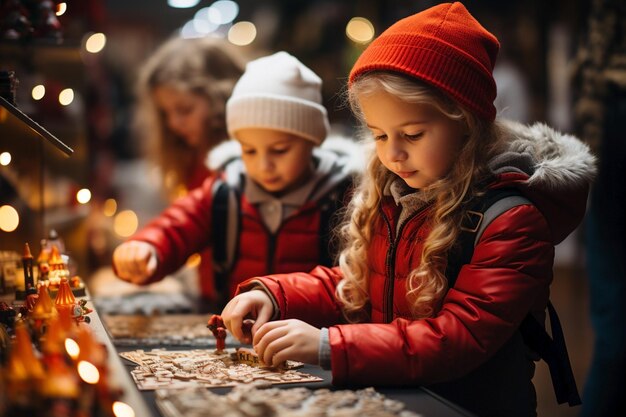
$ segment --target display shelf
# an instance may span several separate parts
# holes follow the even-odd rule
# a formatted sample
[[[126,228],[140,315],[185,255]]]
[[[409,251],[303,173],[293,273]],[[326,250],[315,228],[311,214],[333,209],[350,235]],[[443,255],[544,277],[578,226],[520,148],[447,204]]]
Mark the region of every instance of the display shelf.
[[[0,126],[2,129],[3,135],[11,132],[31,136],[34,134],[46,140],[55,147],[67,156],[71,155],[75,151],[19,109],[4,98],[0,96]]]
[[[105,345],[107,352],[107,363],[108,373],[107,377],[111,384],[111,387],[122,389],[122,394],[119,400],[126,403],[132,407],[137,417],[158,417],[147,404],[145,399],[137,388],[129,373],[123,363],[122,359],[113,345],[91,300],[88,290],[84,297],[76,297],[76,301],[83,300],[87,300],[86,306],[93,311],[87,314],[90,320],[88,324],[98,341]],[[0,294],[0,300],[5,302],[17,310],[25,301],[15,300],[13,294]]]

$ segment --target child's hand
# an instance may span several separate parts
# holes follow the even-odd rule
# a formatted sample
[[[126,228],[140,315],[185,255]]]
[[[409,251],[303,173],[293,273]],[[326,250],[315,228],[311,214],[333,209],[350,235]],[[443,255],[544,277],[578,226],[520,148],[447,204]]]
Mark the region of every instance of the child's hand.
[[[260,327],[269,321],[273,314],[273,304],[269,296],[263,290],[252,290],[238,295],[229,302],[222,311],[221,316],[226,327],[236,339],[243,343],[251,344],[252,338]],[[249,332],[244,330],[244,320],[251,319],[256,320]]]
[[[302,321],[294,319],[289,320],[275,321],[264,324],[255,334],[253,340],[253,345],[256,352],[260,359],[267,365],[277,366],[287,360],[291,360],[298,361],[310,364],[318,364],[319,359],[318,355],[320,335],[320,330]]]
[[[142,284],[155,272],[157,265],[157,260],[155,251],[153,246],[145,242],[137,241],[129,241],[118,246],[113,253],[113,262],[118,276],[122,279],[135,284]]]

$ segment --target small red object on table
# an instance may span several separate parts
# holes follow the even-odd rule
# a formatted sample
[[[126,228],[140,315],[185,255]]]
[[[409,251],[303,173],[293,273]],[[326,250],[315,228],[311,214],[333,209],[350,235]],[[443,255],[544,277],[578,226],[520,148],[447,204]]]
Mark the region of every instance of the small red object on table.
[[[208,321],[207,327],[212,332],[216,339],[216,350],[219,352],[223,352],[225,349],[226,329],[223,321],[220,315],[212,315]]]

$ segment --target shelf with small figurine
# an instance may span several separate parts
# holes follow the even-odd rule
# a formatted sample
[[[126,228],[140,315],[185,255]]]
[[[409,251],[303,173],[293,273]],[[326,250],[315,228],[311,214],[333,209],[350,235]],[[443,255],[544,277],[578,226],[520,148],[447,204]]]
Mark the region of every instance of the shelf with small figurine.
[[[84,300],[77,300],[70,290],[68,280],[62,277],[56,298],[53,302],[46,285],[38,285],[37,294],[28,294],[23,305],[16,309],[0,300],[0,414],[9,416],[34,415],[80,417],[120,417],[114,410],[120,407],[129,407],[126,403],[120,402],[123,392],[113,381],[110,374],[108,352],[106,347],[96,336],[90,325],[88,315],[93,311],[86,307]]]
[[[70,271],[68,267],[68,263],[61,254],[57,246],[52,244],[49,249],[42,249],[37,259],[40,281],[43,281],[54,298],[60,289],[60,284],[63,279],[68,279],[70,290],[76,296],[85,296],[85,285],[79,275],[71,275]]]
[[[113,408],[130,407],[120,400],[124,395],[110,369],[110,351],[90,324],[92,311],[86,298],[75,296],[76,289],[82,287],[84,295],[84,283],[72,286],[68,267],[56,245],[42,245],[43,251],[35,260],[29,245],[25,244],[21,255],[11,251],[0,252],[0,281],[3,292],[0,296],[0,416],[35,415],[81,417],[121,417]]]
[[[68,264],[68,257],[62,254],[56,244],[49,244],[44,240],[42,244],[42,248],[36,260],[32,255],[29,244],[25,243],[21,258],[16,252],[8,251],[0,252],[0,294],[10,294],[15,293],[15,300],[24,300],[31,294],[35,294],[37,285],[46,286],[52,298],[56,298],[63,280],[67,281],[70,292],[75,296],[86,296],[86,287],[80,276],[71,273]]]

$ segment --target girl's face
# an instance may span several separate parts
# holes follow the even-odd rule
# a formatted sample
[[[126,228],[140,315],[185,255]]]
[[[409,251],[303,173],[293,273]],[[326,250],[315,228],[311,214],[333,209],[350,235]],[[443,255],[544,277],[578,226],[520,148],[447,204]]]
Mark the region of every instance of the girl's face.
[[[172,133],[178,137],[190,147],[194,148],[198,147],[207,140],[207,120],[210,115],[210,106],[208,100],[204,97],[200,95],[183,91],[167,86],[159,86],[154,89],[153,95],[156,106],[162,112],[166,126]]]
[[[433,107],[424,104],[408,103],[381,89],[374,93],[359,96],[358,101],[366,123],[375,138],[377,155],[383,165],[404,180],[409,187],[416,189],[425,188],[442,178],[449,172],[464,142],[462,123],[451,120]]]
[[[242,147],[242,159],[249,177],[267,191],[271,193],[283,193],[293,190],[306,181],[311,173],[313,142],[291,134],[268,129],[261,129],[249,128],[237,131],[236,136]]]

